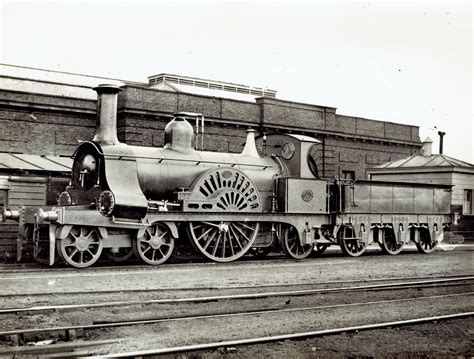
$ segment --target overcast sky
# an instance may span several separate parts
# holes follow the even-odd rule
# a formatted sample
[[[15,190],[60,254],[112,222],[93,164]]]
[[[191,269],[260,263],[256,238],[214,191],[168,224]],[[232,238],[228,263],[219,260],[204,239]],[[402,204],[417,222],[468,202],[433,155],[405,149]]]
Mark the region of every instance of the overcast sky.
[[[164,72],[276,89],[278,98],[336,107],[337,113],[419,126],[421,141],[428,135],[434,140],[433,150],[438,151],[438,130],[446,131],[444,154],[474,163],[472,89],[472,21],[473,11],[471,2],[418,2],[406,1],[390,2],[334,1],[330,2],[250,1],[240,2],[166,1],[118,2],[108,1],[70,2],[15,1],[1,0],[1,62],[5,63],[146,82],[148,76]]]

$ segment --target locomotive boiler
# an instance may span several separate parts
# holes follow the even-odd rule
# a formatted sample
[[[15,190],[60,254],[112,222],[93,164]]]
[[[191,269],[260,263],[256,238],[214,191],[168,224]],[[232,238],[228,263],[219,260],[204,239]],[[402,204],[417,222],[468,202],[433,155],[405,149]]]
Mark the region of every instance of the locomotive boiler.
[[[359,256],[371,242],[378,242],[385,253],[397,254],[408,241],[413,240],[421,252],[430,253],[442,239],[442,234],[450,220],[449,209],[450,187],[442,186],[366,181],[358,182],[319,178],[316,162],[312,154],[320,141],[308,136],[277,133],[256,138],[254,129],[249,129],[243,151],[238,154],[198,151],[194,147],[194,131],[185,114],[178,114],[165,127],[163,148],[132,146],[118,142],[116,126],[117,99],[120,88],[112,85],[101,85],[93,89],[98,93],[97,129],[93,140],[80,143],[73,155],[74,159],[70,184],[58,199],[58,206],[47,208],[29,207],[3,211],[3,219],[19,220],[19,255],[25,240],[33,243],[35,257],[52,265],[58,256],[71,266],[82,268],[94,264],[103,252],[112,260],[126,260],[134,253],[146,263],[154,265],[164,263],[172,254],[177,241],[190,240],[193,246],[210,260],[228,262],[239,258],[251,250],[262,255],[278,244],[290,258],[303,259],[315,251],[321,253],[330,245],[337,244],[348,255]]]

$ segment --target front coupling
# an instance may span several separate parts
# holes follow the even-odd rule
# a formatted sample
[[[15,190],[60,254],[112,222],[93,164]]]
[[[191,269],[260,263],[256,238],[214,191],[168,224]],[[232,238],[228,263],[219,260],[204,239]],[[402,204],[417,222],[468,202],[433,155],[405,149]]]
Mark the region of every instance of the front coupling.
[[[34,216],[36,225],[37,224],[42,224],[46,221],[51,222],[56,221],[58,218],[58,214],[55,210],[49,211],[44,211],[42,208],[38,209]]]
[[[13,220],[18,221],[20,217],[20,211],[16,210],[10,210],[4,207],[2,210],[1,215],[1,220],[2,222],[6,222],[6,220]]]

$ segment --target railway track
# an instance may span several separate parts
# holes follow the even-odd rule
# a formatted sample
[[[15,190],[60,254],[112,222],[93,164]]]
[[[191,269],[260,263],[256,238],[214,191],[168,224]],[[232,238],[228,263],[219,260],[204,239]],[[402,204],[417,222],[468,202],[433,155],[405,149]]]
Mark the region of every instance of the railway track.
[[[460,277],[438,278],[437,279],[425,280],[420,279],[403,282],[394,282],[388,283],[351,286],[297,290],[276,291],[272,291],[253,293],[190,297],[188,298],[178,298],[135,300],[109,301],[97,303],[57,304],[23,307],[17,307],[0,309],[0,314],[7,314],[27,312],[41,312],[65,310],[108,307],[137,305],[158,304],[197,303],[234,300],[255,299],[261,298],[276,297],[306,296],[315,294],[366,291],[391,290],[400,290],[413,288],[442,287],[474,284],[474,276],[462,276]],[[264,288],[267,286],[263,286],[259,288]],[[345,284],[340,282],[337,284]]]
[[[473,291],[472,292],[473,277],[468,276],[459,278],[448,278],[426,281],[416,281],[333,288],[240,294],[228,296],[181,298],[152,301],[145,303],[126,301],[111,303],[85,303],[68,306],[47,306],[27,308],[11,308],[1,312],[1,318],[12,314],[34,315],[40,312],[50,311],[67,315],[75,311],[100,307],[109,319],[101,319],[94,315],[95,322],[87,324],[33,327],[0,331],[0,336],[16,343],[25,343],[40,337],[40,341],[72,339],[74,343],[65,343],[67,350],[89,347],[83,354],[101,354],[100,348],[106,343],[112,346],[121,340],[112,340],[109,336],[94,342],[78,342],[77,338],[92,332],[94,337],[106,330],[122,332],[121,328],[150,327],[155,329],[142,329],[146,332],[160,331],[160,328],[176,325],[178,328],[200,326],[207,322],[219,323],[225,327],[229,322],[246,323],[264,317],[266,323],[281,322],[298,316],[304,318],[314,316],[320,321],[327,315],[335,318],[348,313],[374,313],[371,308],[418,307],[423,308],[428,302],[433,305],[452,309],[439,312],[435,317],[448,315],[454,318],[463,318],[473,316],[469,305],[460,303],[472,303]],[[236,340],[221,340],[217,342],[201,342],[197,345],[206,345],[210,348],[217,346],[235,345],[262,341],[281,340],[309,336],[329,334],[333,331],[350,331],[346,328],[374,329],[384,325],[389,326],[396,322],[408,322],[412,320],[429,320],[425,309],[421,311],[416,318],[397,318],[393,321],[370,323],[357,321],[344,323],[349,325],[337,326],[337,319],[332,328],[321,328],[321,324],[312,330],[297,331],[293,334],[256,335],[250,338],[240,338]],[[153,311],[156,317],[133,320],[110,320],[110,316],[121,317],[116,313],[111,315],[112,307],[121,307],[126,312],[130,312],[129,306],[148,306],[153,305],[179,307],[180,314],[172,311],[166,314],[169,307],[163,308],[163,312]],[[177,351],[194,350],[202,348],[194,345],[168,345],[166,349],[153,349],[128,353],[123,348],[112,351],[127,356],[142,352],[148,355]],[[21,346],[0,350],[0,355],[5,354],[47,353],[63,346],[59,344],[55,347],[47,346],[29,349]],[[221,301],[225,306],[226,311],[214,313],[214,309]],[[318,305],[306,305],[306,301],[296,302],[302,298],[309,298]],[[345,302],[332,304],[331,301],[340,301],[340,296],[344,296]],[[380,300],[365,300],[378,295]],[[452,293],[453,289],[457,289],[459,293]],[[446,292],[441,294],[432,294],[440,291]],[[322,296],[329,296],[322,300]],[[182,305],[189,305],[187,309]],[[63,351],[64,356],[69,355]],[[356,297],[362,300],[356,301]]]

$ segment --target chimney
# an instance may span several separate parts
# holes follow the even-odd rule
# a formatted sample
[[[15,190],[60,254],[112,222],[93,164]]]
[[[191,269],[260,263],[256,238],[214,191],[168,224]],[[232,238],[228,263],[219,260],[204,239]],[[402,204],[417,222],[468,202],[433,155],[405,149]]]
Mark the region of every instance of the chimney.
[[[431,156],[432,154],[432,145],[433,141],[428,137],[423,141],[422,154],[424,156]]]
[[[97,92],[98,99],[97,104],[97,110],[96,133],[93,139],[93,141],[103,145],[116,145],[120,143],[117,137],[117,105],[118,93],[123,90],[116,85],[106,84],[102,84],[92,89]]]
[[[246,141],[245,146],[242,152],[242,155],[245,155],[253,157],[260,157],[257,150],[255,140],[255,132],[257,132],[253,129],[248,129],[247,132],[247,137]]]
[[[438,135],[440,136],[439,153],[439,154],[443,154],[443,138],[446,133],[447,132],[438,131]]]

